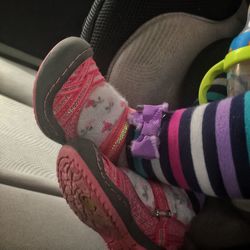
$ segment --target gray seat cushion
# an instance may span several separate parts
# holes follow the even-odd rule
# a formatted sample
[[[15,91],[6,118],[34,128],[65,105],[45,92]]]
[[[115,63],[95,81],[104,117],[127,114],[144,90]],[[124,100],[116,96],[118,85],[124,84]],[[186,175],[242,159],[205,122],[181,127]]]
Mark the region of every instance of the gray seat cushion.
[[[11,99],[2,95],[0,95],[0,146],[0,182],[3,183],[38,191],[56,195],[60,195],[56,175],[56,160],[60,145],[45,137],[38,127],[35,120],[33,110],[32,108]]]
[[[36,71],[34,70],[19,64],[11,61],[2,57],[0,57],[0,93],[25,104],[31,106],[32,106],[32,99],[33,85],[35,78]]]
[[[74,214],[67,205],[64,199],[57,197],[17,188],[12,187],[0,184],[0,249],[3,250],[35,250],[43,250],[47,249],[60,250],[81,250],[85,249],[92,250],[102,250],[106,249],[106,245],[99,235],[80,221]]]

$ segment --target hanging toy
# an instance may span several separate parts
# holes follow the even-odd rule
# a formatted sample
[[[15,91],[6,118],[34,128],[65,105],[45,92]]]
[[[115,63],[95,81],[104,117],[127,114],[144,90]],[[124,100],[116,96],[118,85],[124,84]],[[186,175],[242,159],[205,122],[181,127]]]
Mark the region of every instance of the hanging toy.
[[[215,65],[207,72],[202,81],[199,90],[199,94],[198,96],[200,105],[201,104],[207,103],[207,92],[213,83],[216,77],[223,73],[227,73],[227,92],[228,96],[234,96],[244,92],[250,89],[250,7],[249,5],[247,22],[243,30],[239,35],[234,38],[232,42],[228,53],[223,60],[219,62]]]

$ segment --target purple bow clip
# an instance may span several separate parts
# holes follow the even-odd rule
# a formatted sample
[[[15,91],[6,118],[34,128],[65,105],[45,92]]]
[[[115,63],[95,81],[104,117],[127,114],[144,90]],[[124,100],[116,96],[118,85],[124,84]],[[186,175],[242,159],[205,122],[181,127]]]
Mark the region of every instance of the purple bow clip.
[[[132,141],[131,147],[131,151],[133,156],[139,157],[150,160],[151,159],[159,158],[159,153],[158,149],[159,143],[159,134],[163,112],[168,112],[168,103],[164,103],[161,105],[147,105],[139,106],[137,111],[130,114],[129,119],[129,124],[136,126],[136,129],[139,130],[140,134],[138,138]]]

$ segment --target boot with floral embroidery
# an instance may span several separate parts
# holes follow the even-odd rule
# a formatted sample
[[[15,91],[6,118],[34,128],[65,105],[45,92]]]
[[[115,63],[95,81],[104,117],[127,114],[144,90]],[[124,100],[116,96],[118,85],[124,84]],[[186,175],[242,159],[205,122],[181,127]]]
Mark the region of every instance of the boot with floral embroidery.
[[[57,44],[50,52],[41,65],[36,78],[34,90],[34,108],[37,122],[43,132],[52,139],[62,144],[68,140],[77,137],[91,139],[107,156],[113,160],[117,159],[123,147],[128,128],[127,117],[130,111],[126,101],[111,85],[107,83],[97,67],[95,62],[92,57],[92,50],[87,42],[81,39],[74,37],[70,37]]]

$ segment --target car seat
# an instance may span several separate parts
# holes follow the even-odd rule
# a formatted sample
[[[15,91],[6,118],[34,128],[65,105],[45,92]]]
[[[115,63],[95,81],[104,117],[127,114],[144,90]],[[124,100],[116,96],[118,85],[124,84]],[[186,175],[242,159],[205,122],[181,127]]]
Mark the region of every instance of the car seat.
[[[241,30],[245,21],[247,6],[242,1],[223,1],[222,5],[218,4],[218,12],[209,6],[207,1],[192,1],[190,5],[178,0],[176,5],[167,1],[124,1],[96,0],[84,24],[82,36],[90,42],[95,52],[95,58],[102,71],[113,85],[122,92],[133,106],[139,103],[156,103],[168,101],[173,108],[192,104],[196,97],[199,83],[206,70],[213,64],[224,57],[231,38]],[[0,58],[0,136],[0,195],[1,199],[0,208],[0,242],[0,249],[105,249],[104,242],[97,234],[77,220],[62,198],[57,182],[55,173],[56,159],[60,146],[48,139],[41,133],[36,124],[31,106],[32,102],[32,88],[35,75],[35,71],[12,62],[4,58]],[[224,236],[209,242],[214,236],[213,232],[208,232],[202,237],[197,230],[202,224],[198,217],[190,231],[186,247],[194,249],[236,246],[249,244],[248,234],[249,230],[248,224],[244,220],[240,220],[242,215],[229,203],[212,200],[207,206],[204,213],[211,211],[216,212],[218,216],[224,213],[224,220],[234,229],[230,231],[230,241]],[[196,46],[192,46],[192,38],[199,41]],[[167,13],[176,11],[185,11],[193,14],[181,13]],[[200,27],[196,33],[188,27]],[[235,224],[244,230],[240,234]],[[207,225],[211,225],[211,221],[206,221]],[[224,13],[225,6],[230,6]],[[210,233],[208,239],[203,240]],[[209,218],[206,215],[200,218]],[[198,8],[198,2],[202,2]]]

